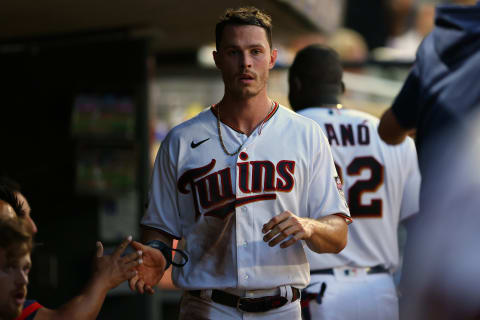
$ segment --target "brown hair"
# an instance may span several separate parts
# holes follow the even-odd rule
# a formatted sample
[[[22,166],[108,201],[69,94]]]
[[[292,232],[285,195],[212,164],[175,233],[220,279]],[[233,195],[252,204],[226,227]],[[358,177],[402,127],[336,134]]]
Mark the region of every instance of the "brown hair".
[[[249,25],[258,26],[264,29],[266,33],[268,42],[272,49],[272,25],[271,18],[269,15],[254,7],[243,7],[236,9],[227,9],[225,12],[220,18],[216,25],[215,31],[216,41],[216,45],[217,51],[220,47],[220,44],[224,28],[228,25]]]
[[[7,219],[3,218],[5,219],[0,219],[0,247],[6,251],[6,255],[7,261],[13,259],[20,257],[32,251],[33,243],[31,234],[27,230],[26,226],[21,220],[15,219]]]
[[[16,190],[15,190],[6,184],[1,184],[0,182],[0,200],[2,200],[9,204],[13,209],[18,217],[22,219],[26,217],[26,213],[24,209],[23,210],[23,205],[22,203],[15,194]]]

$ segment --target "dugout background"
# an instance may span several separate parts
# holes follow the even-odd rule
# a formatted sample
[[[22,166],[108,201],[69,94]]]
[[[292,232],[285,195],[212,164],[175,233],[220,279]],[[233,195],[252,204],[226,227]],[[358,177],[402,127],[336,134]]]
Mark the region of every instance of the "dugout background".
[[[286,73],[291,53],[312,40],[322,40],[324,35],[342,25],[343,15],[353,17],[346,23],[353,27],[363,21],[377,21],[373,32],[387,29],[381,17],[385,0],[371,12],[371,1],[341,14],[341,6],[350,1],[329,0],[307,1],[252,0],[184,1],[181,6],[176,2],[140,0],[136,2],[106,0],[99,2],[91,0],[66,2],[59,0],[36,1],[26,0],[2,4],[0,19],[0,174],[9,176],[22,184],[22,190],[33,208],[32,216],[39,227],[28,296],[53,309],[69,300],[80,291],[90,275],[90,266],[96,240],[101,239],[110,250],[128,233],[138,238],[138,221],[143,212],[153,158],[160,143],[169,128],[222,97],[223,87],[220,75],[211,65],[199,63],[202,45],[210,51],[215,20],[226,8],[253,4],[271,14],[274,22],[274,45],[280,49],[279,60],[271,75],[269,90],[273,98],[288,106]],[[109,294],[98,319],[169,319],[175,317],[180,293],[175,290],[162,290],[153,297],[131,294],[124,284]],[[346,81],[351,93],[348,99],[378,115],[388,104],[400,86],[408,64],[374,65],[368,73],[396,80],[376,82],[352,73]],[[371,93],[372,88],[381,88],[379,93]],[[167,281],[162,285],[171,289],[171,284]],[[373,35],[364,34],[367,40]]]

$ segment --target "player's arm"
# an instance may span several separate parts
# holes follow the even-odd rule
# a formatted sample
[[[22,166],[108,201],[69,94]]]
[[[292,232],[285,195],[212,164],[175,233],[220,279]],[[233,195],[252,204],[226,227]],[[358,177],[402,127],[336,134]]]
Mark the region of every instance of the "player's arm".
[[[395,99],[392,105],[382,116],[379,124],[378,131],[379,135],[386,143],[395,145],[403,142],[408,135],[413,135],[422,109],[420,88],[419,71],[418,65],[415,65],[409,74],[403,85],[401,90]]]
[[[415,133],[415,129],[411,129],[403,127],[398,121],[396,116],[390,107],[382,116],[378,128],[378,132],[380,136],[386,143],[394,145],[400,144],[404,141],[406,137]]]
[[[135,252],[122,256],[123,252],[131,242],[131,237],[122,242],[112,255],[108,256],[103,256],[103,247],[100,241],[97,244],[97,250],[94,273],[81,293],[57,309],[53,309],[43,308],[39,309],[34,320],[54,320],[58,319],[81,320],[85,320],[96,319],[100,311],[108,291],[114,288],[124,281],[128,280],[136,274],[135,267],[142,263],[141,258],[141,253]]]
[[[156,158],[151,181],[151,187],[147,209],[141,221],[142,233],[142,243],[134,241],[132,245],[134,248],[143,252],[143,263],[138,269],[138,274],[129,281],[130,289],[135,292],[154,294],[153,288],[162,278],[166,268],[171,263],[173,238],[178,240],[182,236],[180,216],[178,207],[176,171],[176,161],[171,159],[170,155],[177,152],[169,150],[177,143],[170,143],[171,134],[169,134],[162,143]]]
[[[143,251],[143,263],[137,269],[139,273],[129,280],[129,286],[132,291],[136,291],[142,294],[146,292],[150,294],[154,293],[154,287],[162,278],[167,266],[167,258],[165,257],[163,252],[146,244],[152,241],[158,241],[170,248],[172,247],[174,237],[154,228],[144,227],[143,226],[142,239],[143,244],[135,241],[131,245],[137,250]]]
[[[346,246],[347,242],[348,227],[344,217],[336,215],[329,215],[318,219],[304,218],[299,217],[289,211],[286,211],[274,217],[264,225],[262,231],[265,235],[263,239],[272,247],[279,244],[281,248],[287,248],[300,240],[304,240],[310,249],[318,253],[339,253]]]

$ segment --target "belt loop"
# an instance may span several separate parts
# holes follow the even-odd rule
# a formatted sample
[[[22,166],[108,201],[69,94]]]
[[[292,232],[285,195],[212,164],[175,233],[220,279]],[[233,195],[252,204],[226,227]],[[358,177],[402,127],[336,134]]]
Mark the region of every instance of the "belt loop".
[[[200,290],[200,298],[204,299],[205,300],[211,300],[212,294],[212,292],[213,290],[204,289],[206,290]]]
[[[286,291],[286,295],[284,297],[290,302],[292,301],[293,297],[293,287],[291,286],[282,286],[282,288],[286,288],[284,290]]]

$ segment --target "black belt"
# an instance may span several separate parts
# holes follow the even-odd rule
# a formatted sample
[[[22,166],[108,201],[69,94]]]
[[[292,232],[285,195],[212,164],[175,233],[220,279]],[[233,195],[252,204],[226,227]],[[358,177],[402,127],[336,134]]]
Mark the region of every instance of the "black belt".
[[[265,312],[274,309],[278,308],[284,305],[288,302],[288,298],[278,295],[274,296],[270,296],[255,298],[249,298],[241,297],[219,290],[212,290],[211,300],[217,303],[236,308],[242,311],[247,312]],[[299,289],[292,287],[292,302],[296,300],[300,297],[300,293]],[[201,290],[194,290],[192,291],[188,291],[188,293],[194,296],[199,297],[201,296]]]
[[[378,265],[376,266],[365,269],[367,269],[366,273],[369,274],[388,273],[389,273],[389,270],[380,265]],[[332,269],[322,269],[320,270],[311,270],[310,273],[311,275],[318,274],[323,274],[334,275],[334,270]]]

